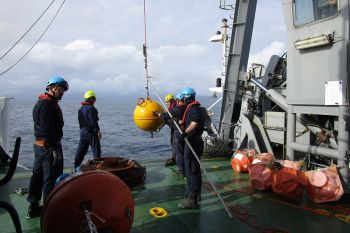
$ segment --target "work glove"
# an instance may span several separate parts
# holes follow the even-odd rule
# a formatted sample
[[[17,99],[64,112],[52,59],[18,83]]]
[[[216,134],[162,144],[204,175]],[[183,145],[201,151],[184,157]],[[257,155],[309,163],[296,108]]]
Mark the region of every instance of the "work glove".
[[[99,141],[102,137],[101,132],[99,130],[97,133],[97,138]]]
[[[159,117],[159,112],[155,111],[152,111],[152,115],[156,117]]]

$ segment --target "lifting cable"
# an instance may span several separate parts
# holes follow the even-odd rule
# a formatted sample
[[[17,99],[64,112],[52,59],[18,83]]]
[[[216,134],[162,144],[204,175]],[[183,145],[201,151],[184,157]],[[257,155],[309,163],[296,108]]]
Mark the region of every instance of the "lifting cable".
[[[144,0],[144,42],[143,47],[144,63],[145,71],[146,85],[147,99],[149,98],[149,75],[148,68],[147,51],[147,29],[146,12],[146,0]]]
[[[0,60],[1,60],[16,46],[29,32],[36,24],[42,17],[52,5],[56,0],[53,0],[48,6],[36,20],[22,36],[16,41],[12,47],[7,50],[2,56],[1,54]]]
[[[53,17],[50,22],[44,30],[40,36],[31,47],[18,61],[5,70],[1,72],[0,71],[0,76],[6,73],[19,63],[22,59],[23,60],[26,55],[34,48],[44,35],[50,27],[55,19],[62,8],[66,0],[63,0],[59,8]]]
[[[153,84],[150,79],[150,77],[148,74],[147,53],[147,40],[146,33],[147,35],[146,26],[146,0],[144,0],[144,23],[145,41],[143,47],[143,54],[145,58],[145,67],[147,84],[146,88],[147,92],[147,97],[149,97],[149,89],[148,85],[150,84],[152,87],[157,97],[161,103],[163,107],[172,119],[173,117],[160,96],[156,88]],[[204,173],[212,187],[214,191],[224,207],[227,213],[230,218],[234,218],[230,211],[222,197],[218,191],[212,180],[200,160],[199,157],[189,142],[187,137],[184,138],[184,139],[200,166],[200,167]],[[183,132],[180,127],[176,121],[174,121],[174,123],[180,133],[183,134]]]

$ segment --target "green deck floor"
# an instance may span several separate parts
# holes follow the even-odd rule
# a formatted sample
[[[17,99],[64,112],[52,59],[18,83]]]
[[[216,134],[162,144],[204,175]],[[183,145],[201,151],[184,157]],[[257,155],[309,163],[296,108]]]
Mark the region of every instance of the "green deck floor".
[[[203,163],[234,217],[230,219],[219,199],[215,196],[207,179],[203,176],[202,198],[200,210],[182,210],[177,207],[178,203],[182,201],[185,193],[185,181],[175,174],[175,167],[169,168],[164,167],[164,162],[143,162],[147,169],[146,188],[138,191],[133,191],[133,196],[136,204],[134,221],[131,233],[166,233],[179,232],[183,233],[198,232],[204,233],[209,232],[262,232],[269,229],[273,232],[292,232],[335,233],[350,232],[350,204],[339,203],[316,205],[308,202],[306,198],[300,202],[291,201],[277,196],[270,192],[261,192],[255,191],[250,187],[248,174],[234,174],[228,159],[205,159]],[[27,206],[26,197],[14,193],[15,188],[28,185],[31,173],[17,173],[10,183],[0,188],[0,200],[11,202],[15,207],[20,215],[23,232],[40,232],[39,226],[40,218],[29,220],[25,219]],[[8,215],[1,210],[0,215],[0,233],[16,232]],[[169,214],[163,218],[154,218],[149,213],[149,209],[155,207],[163,207]],[[318,209],[330,216],[325,216],[314,212]],[[344,216],[345,220],[339,220],[335,216]],[[335,207],[344,207],[341,212]]]

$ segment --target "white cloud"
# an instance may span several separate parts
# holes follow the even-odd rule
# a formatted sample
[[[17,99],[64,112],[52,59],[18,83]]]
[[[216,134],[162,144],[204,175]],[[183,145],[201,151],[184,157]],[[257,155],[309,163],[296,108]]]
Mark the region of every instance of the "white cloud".
[[[259,52],[254,54],[249,55],[249,59],[248,63],[250,67],[251,63],[256,63],[261,64],[266,66],[268,63],[272,55],[277,55],[281,56],[285,51],[286,53],[286,47],[284,43],[279,41],[273,41],[268,47],[264,48]]]
[[[47,79],[55,75],[60,75],[66,78],[70,84],[70,93],[80,93],[88,89],[95,89],[103,93],[116,93],[120,94],[139,93],[145,93],[145,74],[142,47],[144,40],[143,15],[143,3],[126,0],[110,0],[90,1],[75,0],[66,2],[54,23],[42,39],[28,55],[17,65],[11,71],[0,77],[0,95],[22,92],[29,92],[33,93],[44,90]],[[221,21],[224,17],[229,19],[230,12],[220,10],[216,1],[182,0],[175,1],[165,0],[155,2],[147,1],[147,33],[149,74],[155,77],[154,82],[160,92],[176,92],[186,86],[192,86],[201,95],[209,95],[208,88],[214,86],[216,78],[219,77],[222,69],[221,46],[207,41],[221,26]],[[279,35],[282,30],[279,14],[270,14],[275,11],[275,5],[281,5],[280,1],[259,1],[255,23],[250,60],[254,62],[267,63],[269,57],[274,54],[281,54],[284,49],[283,39]],[[18,0],[5,1],[0,11],[0,35],[6,35],[0,38],[0,55],[14,43],[48,5],[41,0],[34,0],[30,2]],[[0,72],[16,62],[34,43],[59,5],[55,3],[55,7],[44,16],[42,20],[6,58],[0,61]],[[261,32],[266,32],[262,37]]]
[[[78,39],[64,46],[63,48],[67,50],[76,51],[89,51],[93,50],[94,46],[94,42],[91,40],[84,40]]]

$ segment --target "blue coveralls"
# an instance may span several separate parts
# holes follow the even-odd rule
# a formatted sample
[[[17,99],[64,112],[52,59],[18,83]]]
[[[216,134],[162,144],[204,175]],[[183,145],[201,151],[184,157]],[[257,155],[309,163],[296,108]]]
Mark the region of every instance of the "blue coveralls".
[[[200,159],[203,152],[204,144],[201,136],[203,132],[204,128],[204,117],[201,109],[199,104],[197,105],[192,105],[188,110],[186,114],[185,123],[184,121],[185,130],[189,126],[192,121],[196,122],[198,125],[193,131],[188,134],[188,140],[193,148]],[[184,154],[185,174],[187,183],[188,193],[191,194],[197,194],[201,193],[202,179],[200,167],[199,163],[196,159],[188,145],[185,142],[184,150]]]
[[[74,167],[76,168],[80,166],[85,156],[90,145],[95,159],[101,157],[101,148],[100,141],[98,138],[98,133],[100,129],[98,123],[99,118],[98,117],[98,112],[96,108],[91,103],[87,102],[82,102],[82,107],[78,111],[78,117],[80,128],[80,139],[78,147],[76,151]]]
[[[31,179],[30,178],[29,192],[27,200],[31,205],[38,205],[41,199],[43,192],[44,202],[45,202],[49,194],[54,187],[56,179],[63,173],[63,158],[62,147],[60,142],[63,135],[63,131],[62,129],[64,124],[63,119],[62,112],[55,98],[46,93],[41,95],[40,95],[38,101],[33,109],[34,133],[35,137],[34,150],[35,157],[33,165],[33,173]],[[40,141],[42,145],[38,145]]]
[[[175,123],[171,122],[173,123],[168,123],[171,129],[171,139],[172,143],[171,143],[173,151],[173,154],[175,158],[179,174],[184,174],[184,163],[183,159],[184,141],[175,124]],[[172,115],[174,120],[178,121],[182,119],[186,106],[184,105],[175,105],[170,111],[171,115]],[[164,114],[162,119],[166,122],[170,121],[170,117],[168,114]]]

